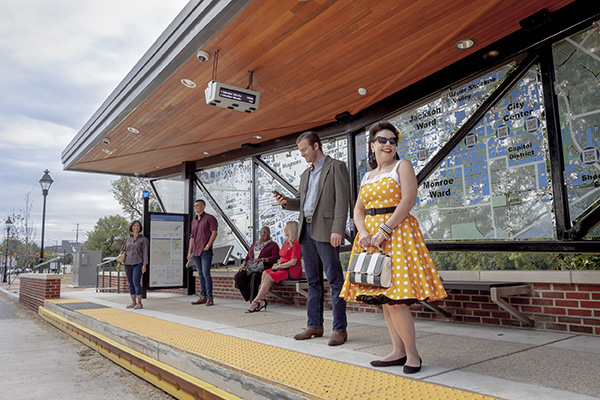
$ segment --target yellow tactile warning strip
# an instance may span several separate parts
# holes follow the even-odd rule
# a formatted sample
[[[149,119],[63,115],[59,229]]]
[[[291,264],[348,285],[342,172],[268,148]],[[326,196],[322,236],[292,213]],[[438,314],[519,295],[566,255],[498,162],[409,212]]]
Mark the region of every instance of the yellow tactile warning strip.
[[[65,298],[63,299],[47,299],[44,301],[54,304],[74,303],[82,303],[86,302],[86,301],[74,298]]]
[[[196,328],[114,308],[81,309],[77,312],[155,341],[167,344],[182,351],[230,369],[236,372],[310,398],[325,399],[421,399],[427,398],[438,399],[490,399],[490,397],[392,375],[387,373],[321,358]]]
[[[195,400],[203,399],[208,400],[241,400],[240,398],[210,384],[145,355],[124,346],[104,336],[90,330],[40,306],[38,313],[44,319],[100,353],[117,364],[130,371],[177,398]]]

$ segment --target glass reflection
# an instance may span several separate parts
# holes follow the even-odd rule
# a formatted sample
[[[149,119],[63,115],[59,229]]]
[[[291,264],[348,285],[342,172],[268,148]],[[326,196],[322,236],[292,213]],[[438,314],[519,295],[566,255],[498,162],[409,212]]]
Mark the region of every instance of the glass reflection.
[[[600,25],[597,21],[593,27],[563,40],[553,45],[553,50],[556,78],[555,88],[558,100],[565,165],[565,174],[571,219],[575,220],[597,205],[600,198],[600,88],[597,77],[600,73],[600,60],[597,55],[600,44]],[[600,228],[597,227],[585,237],[589,238],[600,238]]]
[[[179,177],[170,177],[172,178],[161,179],[153,181],[154,186],[159,197],[167,213],[184,213],[185,195],[185,182]]]
[[[547,160],[547,146],[541,84],[536,66],[513,87],[509,94],[496,104],[429,177],[420,185],[413,213],[423,226],[425,238],[429,240],[464,240],[554,238],[552,206]],[[392,118],[391,122],[399,128],[402,138],[398,148],[399,157],[411,160],[416,171],[420,170],[497,86],[509,69],[508,65],[443,93],[440,97]]]

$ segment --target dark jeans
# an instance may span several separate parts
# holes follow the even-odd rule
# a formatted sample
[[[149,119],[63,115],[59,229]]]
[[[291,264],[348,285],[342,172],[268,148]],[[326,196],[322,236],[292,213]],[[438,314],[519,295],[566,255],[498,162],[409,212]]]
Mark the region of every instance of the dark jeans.
[[[129,286],[129,291],[132,298],[136,297],[140,299],[142,298],[143,290],[141,282],[142,273],[142,269],[143,263],[133,265],[129,265],[125,264],[125,271]]]
[[[210,271],[212,262],[213,254],[212,250],[204,250],[200,256],[194,256],[192,257],[195,263],[198,274],[201,287],[201,296],[206,297],[213,298],[212,283],[212,279]]]
[[[324,294],[323,271],[325,272],[328,281],[331,288],[331,297],[333,317],[333,331],[345,331],[347,326],[346,311],[346,301],[339,297],[344,281],[343,273],[339,257],[339,247],[334,248],[330,243],[316,241],[310,238],[310,224],[306,224],[303,234],[302,241],[302,253],[304,262],[305,272],[308,283],[308,293],[307,310],[308,320],[307,327],[312,328],[319,328],[323,327]]]
[[[262,272],[257,273],[253,273],[249,276],[245,270],[236,273],[234,277],[235,281],[240,292],[246,301],[254,300],[258,292],[262,276]]]

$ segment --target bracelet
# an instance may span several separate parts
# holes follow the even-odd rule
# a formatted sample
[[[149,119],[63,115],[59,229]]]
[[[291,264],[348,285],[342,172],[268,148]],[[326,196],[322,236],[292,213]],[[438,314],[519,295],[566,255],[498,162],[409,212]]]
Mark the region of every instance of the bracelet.
[[[384,223],[381,223],[380,227],[378,227],[389,235],[391,235],[393,231],[392,227],[391,229],[387,224]]]
[[[386,240],[389,240],[390,238],[390,236],[380,227],[378,230],[378,232],[382,234]]]

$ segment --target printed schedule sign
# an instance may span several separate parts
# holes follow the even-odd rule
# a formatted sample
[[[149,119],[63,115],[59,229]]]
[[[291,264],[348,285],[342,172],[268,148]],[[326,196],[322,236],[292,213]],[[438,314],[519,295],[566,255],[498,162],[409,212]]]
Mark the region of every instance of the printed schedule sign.
[[[184,253],[184,215],[167,215],[153,214],[150,218],[151,223],[150,236],[150,273],[149,275],[150,287],[183,287]]]

